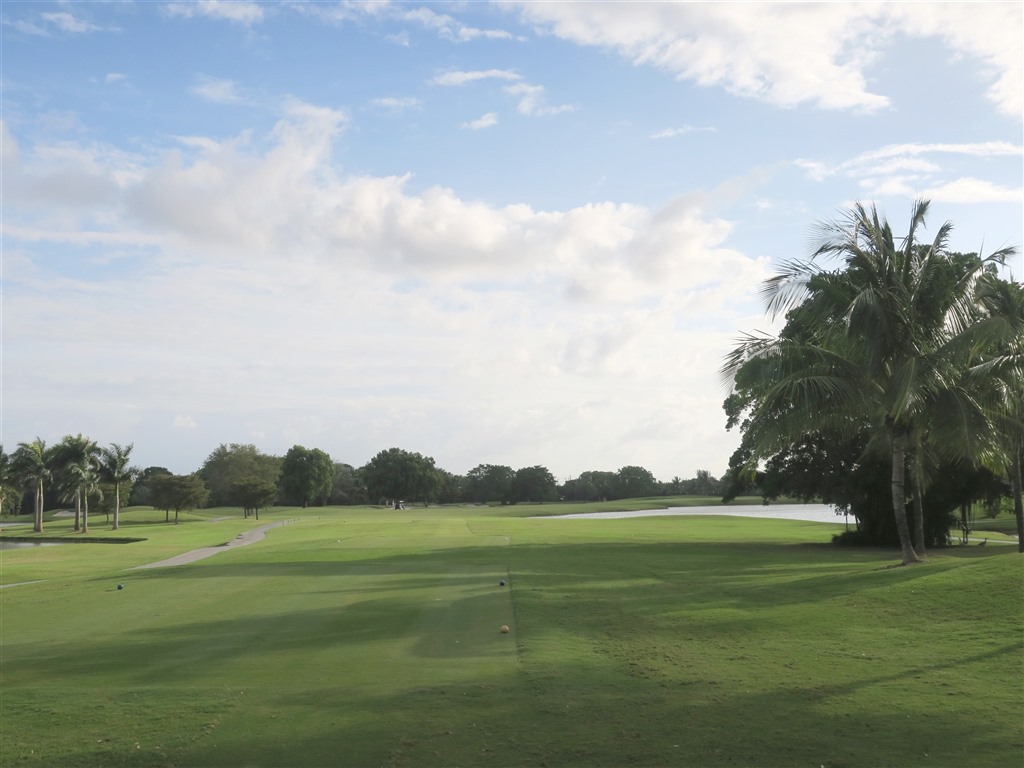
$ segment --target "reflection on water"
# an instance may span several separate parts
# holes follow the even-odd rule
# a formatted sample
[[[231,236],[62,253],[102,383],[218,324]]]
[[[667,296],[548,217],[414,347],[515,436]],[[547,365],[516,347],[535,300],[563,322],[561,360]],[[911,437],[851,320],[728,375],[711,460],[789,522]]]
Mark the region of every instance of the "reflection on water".
[[[51,546],[57,546],[62,544],[62,542],[37,542],[15,541],[0,541],[0,550],[16,549]]]

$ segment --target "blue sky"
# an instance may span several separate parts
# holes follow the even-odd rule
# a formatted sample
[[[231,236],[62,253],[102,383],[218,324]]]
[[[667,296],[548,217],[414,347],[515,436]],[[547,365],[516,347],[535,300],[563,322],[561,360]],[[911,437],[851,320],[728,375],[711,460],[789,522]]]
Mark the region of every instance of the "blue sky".
[[[252,443],[276,455],[299,443],[357,467],[392,446],[431,455],[444,469],[461,474],[480,463],[547,466],[559,479],[639,463],[663,480],[724,471],[739,436],[725,432],[719,366],[740,332],[769,328],[756,292],[780,260],[808,256],[814,222],[835,218],[855,200],[878,204],[901,232],[915,197],[932,199],[931,231],[950,219],[957,251],[988,251],[1023,241],[1022,3],[248,3],[20,3],[2,4],[2,444],[81,432],[101,442],[134,442],[136,463],[192,472],[220,442]],[[1018,280],[1024,273],[1019,255],[1006,271]]]

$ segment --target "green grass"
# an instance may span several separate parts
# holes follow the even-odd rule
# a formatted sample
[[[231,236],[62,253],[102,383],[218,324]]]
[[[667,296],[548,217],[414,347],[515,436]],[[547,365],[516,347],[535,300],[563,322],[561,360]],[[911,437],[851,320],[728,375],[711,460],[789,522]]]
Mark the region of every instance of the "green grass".
[[[60,546],[1,553],[1,582],[43,581],[0,591],[0,765],[7,766],[962,766],[1018,766],[1024,757],[1022,560],[1009,546],[953,548],[937,552],[923,565],[896,569],[897,552],[830,547],[831,524],[719,517],[557,521],[504,516],[521,509],[464,508],[391,511],[357,508],[278,510],[258,521],[295,520],[258,543],[178,568],[132,571],[129,567],[228,540],[258,522],[204,513],[177,527],[158,524],[150,511],[130,510],[122,534],[147,538],[137,544]]]

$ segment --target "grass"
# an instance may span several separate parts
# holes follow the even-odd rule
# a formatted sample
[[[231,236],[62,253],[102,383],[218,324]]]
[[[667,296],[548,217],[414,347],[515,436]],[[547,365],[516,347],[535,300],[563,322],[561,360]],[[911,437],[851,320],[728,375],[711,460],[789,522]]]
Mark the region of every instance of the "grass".
[[[464,508],[390,510],[347,508],[274,511],[259,521],[295,520],[256,544],[177,568],[132,571],[127,568],[230,539],[257,522],[195,515],[177,527],[158,524],[152,512],[130,510],[122,533],[147,540],[127,545],[63,546],[2,552],[1,582],[43,581],[0,591],[0,765],[7,766],[823,766],[1004,766],[1020,764],[1024,753],[1022,562],[1009,546],[942,549],[922,565],[896,569],[897,552],[830,547],[835,525],[722,517],[541,521],[505,515],[520,509]]]

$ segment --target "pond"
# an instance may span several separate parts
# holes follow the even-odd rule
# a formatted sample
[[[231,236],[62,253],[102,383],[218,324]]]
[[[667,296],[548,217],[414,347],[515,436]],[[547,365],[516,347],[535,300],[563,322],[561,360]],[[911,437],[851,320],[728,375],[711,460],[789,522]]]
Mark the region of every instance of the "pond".
[[[681,516],[692,515],[735,516],[768,519],[783,519],[842,524],[846,521],[842,515],[837,515],[833,506],[822,504],[774,504],[766,506],[760,505],[674,507],[644,510],[584,513],[549,516],[535,519],[607,519],[658,516]]]
[[[64,542],[39,542],[17,541],[0,541],[0,550],[4,550],[39,547],[52,546],[57,546],[62,544]]]

